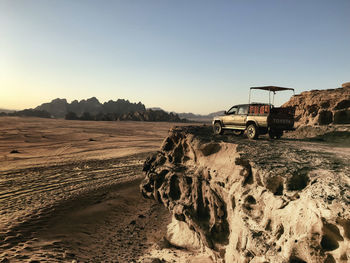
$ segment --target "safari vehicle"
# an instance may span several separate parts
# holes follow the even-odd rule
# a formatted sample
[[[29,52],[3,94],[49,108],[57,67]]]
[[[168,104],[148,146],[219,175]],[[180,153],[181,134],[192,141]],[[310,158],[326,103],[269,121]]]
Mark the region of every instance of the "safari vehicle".
[[[294,89],[272,86],[265,86],[263,87],[251,87],[249,94],[249,103],[247,104],[236,105],[232,107],[227,111],[225,111],[224,116],[218,116],[214,118],[212,122],[215,134],[222,134],[224,130],[232,130],[235,135],[242,135],[246,130],[247,137],[250,139],[256,139],[260,135],[267,134],[268,132],[270,138],[274,139],[278,139],[282,136],[284,131],[289,130],[294,130],[294,109],[290,107],[274,107],[272,102],[271,104],[271,93],[273,93],[273,102],[275,93],[278,91],[292,90],[294,95]],[[269,103],[250,103],[251,91],[256,89],[269,91]]]

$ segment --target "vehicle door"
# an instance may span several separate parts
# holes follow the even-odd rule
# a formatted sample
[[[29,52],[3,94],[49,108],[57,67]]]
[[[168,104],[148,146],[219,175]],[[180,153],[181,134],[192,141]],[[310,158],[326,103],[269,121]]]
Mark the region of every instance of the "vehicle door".
[[[245,126],[246,122],[246,120],[248,113],[248,105],[242,105],[238,107],[237,113],[234,119],[234,125],[239,126]]]
[[[237,111],[237,106],[234,106],[231,108],[226,112],[225,111],[225,116],[223,118],[223,122],[224,126],[230,126],[234,125],[234,119],[236,115]]]

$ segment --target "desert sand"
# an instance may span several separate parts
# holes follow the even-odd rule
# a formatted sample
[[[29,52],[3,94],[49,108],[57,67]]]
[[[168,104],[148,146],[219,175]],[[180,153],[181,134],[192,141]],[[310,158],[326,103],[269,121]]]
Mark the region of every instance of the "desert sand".
[[[116,158],[138,153],[143,153],[157,150],[161,142],[166,135],[169,129],[175,123],[137,122],[117,122],[71,121],[60,119],[49,119],[10,117],[2,117],[0,120],[0,153],[1,171],[14,169],[52,165],[69,162],[78,162],[82,160]],[[11,153],[11,151],[18,151],[18,154]]]
[[[142,198],[139,189],[142,173],[143,162],[150,153],[156,151],[173,123],[67,121],[67,120],[9,117],[2,117],[0,123],[0,262],[71,262],[75,260],[79,262],[134,262],[163,237],[171,216],[166,209],[153,201]]]

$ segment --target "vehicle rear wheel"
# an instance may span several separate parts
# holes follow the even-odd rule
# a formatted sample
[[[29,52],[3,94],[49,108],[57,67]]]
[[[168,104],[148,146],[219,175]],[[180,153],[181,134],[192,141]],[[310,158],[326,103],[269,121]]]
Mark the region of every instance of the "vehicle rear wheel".
[[[284,131],[280,130],[276,132],[276,139],[280,139],[282,137],[283,133],[283,132]]]
[[[249,126],[248,124],[247,131],[247,137],[250,139],[254,139],[258,138],[258,130],[255,124],[250,124]]]
[[[243,131],[241,130],[233,130],[233,134],[236,136],[239,136],[243,134]]]
[[[281,130],[269,130],[269,135],[270,139],[280,139],[283,134],[283,131]]]
[[[223,130],[220,122],[215,122],[213,127],[214,131],[215,134],[220,135],[223,133]]]

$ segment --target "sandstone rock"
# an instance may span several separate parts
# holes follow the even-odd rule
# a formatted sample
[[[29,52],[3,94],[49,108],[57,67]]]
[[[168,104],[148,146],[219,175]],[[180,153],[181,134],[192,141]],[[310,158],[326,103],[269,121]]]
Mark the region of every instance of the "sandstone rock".
[[[347,113],[336,113],[341,110],[343,111],[350,110],[350,86],[343,84],[343,88],[322,90],[315,90],[303,92],[301,94],[293,96],[288,102],[283,105],[283,107],[295,107],[295,113],[296,127],[303,125],[327,125],[333,123],[350,123],[350,118]]]
[[[297,145],[282,141],[272,143],[268,140],[249,141],[235,137],[213,136],[210,127],[184,127],[172,129],[159,152],[147,159],[145,166],[146,176],[140,187],[142,193],[145,197],[153,198],[168,208],[174,216],[168,238],[170,242],[189,249],[209,249],[215,262],[345,262],[350,258],[350,171],[348,159],[319,149],[307,150]],[[176,149],[181,146],[182,152],[175,153]]]
[[[345,82],[347,83],[343,83],[342,86],[343,88],[350,87],[350,82]]]

